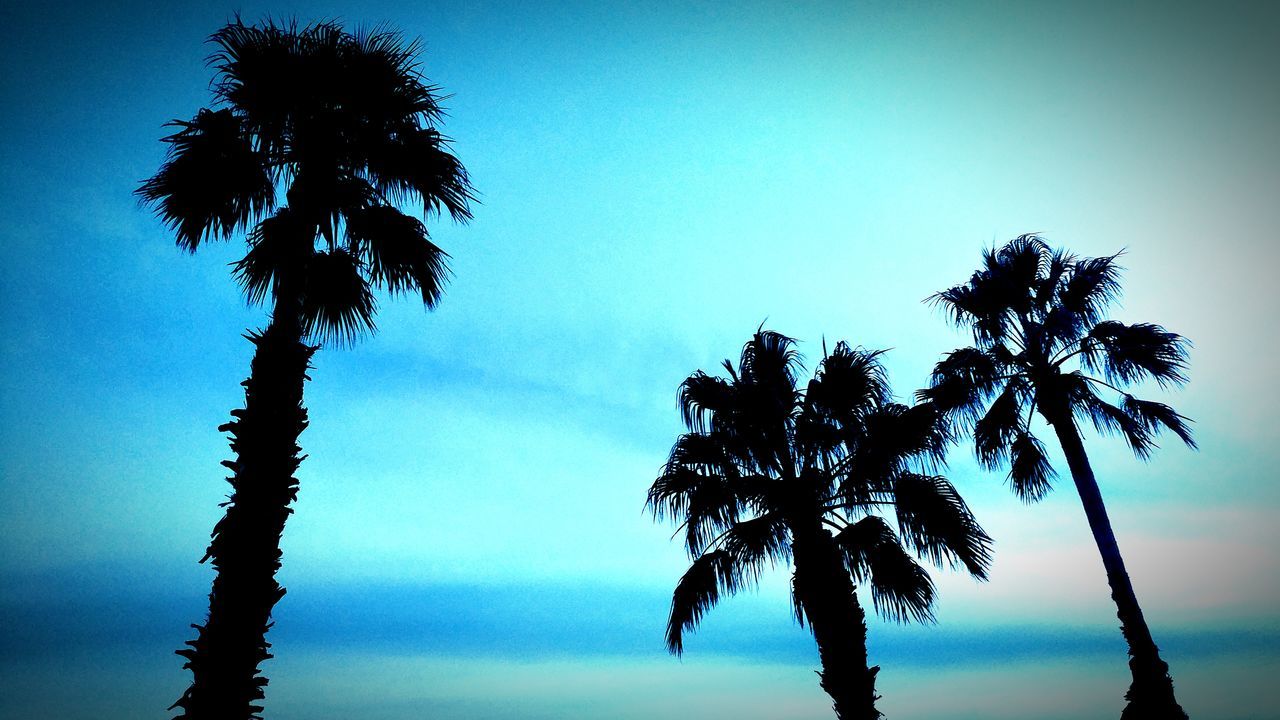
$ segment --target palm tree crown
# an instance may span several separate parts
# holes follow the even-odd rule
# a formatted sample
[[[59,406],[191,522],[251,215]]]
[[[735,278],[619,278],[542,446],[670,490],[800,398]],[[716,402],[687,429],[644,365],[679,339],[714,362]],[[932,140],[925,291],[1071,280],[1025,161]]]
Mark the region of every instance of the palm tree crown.
[[[236,275],[251,303],[288,294],[307,336],[344,342],[374,327],[374,286],[396,293],[416,292],[429,309],[437,302],[448,274],[445,253],[431,242],[423,222],[398,210],[397,204],[416,198],[427,214],[446,212],[456,221],[468,221],[473,194],[466,171],[448,149],[448,141],[432,125],[442,118],[436,88],[423,79],[417,65],[418,42],[404,44],[397,33],[383,30],[350,34],[331,21],[305,27],[247,26],[238,21],[213,34],[214,93],[222,108],[200,110],[192,120],[170,122],[179,130],[165,139],[170,153],[159,171],[137,192],[176,233],[178,245],[194,252],[202,242],[245,231],[250,251],[235,265]]]
[[[951,484],[936,474],[948,439],[933,407],[927,403],[909,407],[892,402],[879,354],[841,344],[823,358],[805,390],[797,389],[797,374],[803,369],[791,339],[774,332],[760,330],[744,347],[737,369],[726,359],[727,379],[696,372],[681,385],[679,402],[689,432],[678,439],[662,472],[649,491],[647,505],[656,516],[679,519],[692,564],[675,588],[666,637],[671,653],[683,652],[684,633],[693,629],[719,597],[755,583],[767,564],[794,563],[792,591],[796,619],[803,625],[807,616],[824,658],[824,687],[835,698],[840,717],[873,717],[874,690],[846,703],[847,682],[827,659],[847,650],[833,645],[860,642],[861,672],[866,673],[865,630],[851,580],[870,585],[874,608],[892,621],[931,621],[934,587],[928,573],[904,549],[904,545],[937,565],[962,566],[975,576],[985,579],[991,543]],[[843,636],[831,626],[856,623],[855,635]],[[879,514],[891,509],[894,523]],[[848,706],[865,702],[859,711]]]
[[[1167,428],[1189,446],[1196,447],[1186,418],[1162,403],[1138,399],[1121,388],[1151,378],[1162,387],[1186,383],[1187,340],[1155,324],[1128,324],[1105,319],[1105,307],[1120,294],[1118,255],[1079,259],[1060,249],[1052,249],[1035,235],[1022,235],[1002,248],[985,251],[982,268],[966,282],[934,295],[929,300],[943,307],[955,323],[972,328],[975,346],[952,351],[935,367],[930,388],[917,393],[973,431],[977,458],[989,470],[1009,465],[1008,479],[1014,492],[1025,501],[1037,501],[1049,490],[1055,474],[1029,424],[1037,410],[1050,422],[1067,417],[1088,418],[1099,432],[1121,434],[1138,457],[1147,458],[1154,447],[1154,434]],[[1119,394],[1113,404],[1098,395],[1101,390]]]

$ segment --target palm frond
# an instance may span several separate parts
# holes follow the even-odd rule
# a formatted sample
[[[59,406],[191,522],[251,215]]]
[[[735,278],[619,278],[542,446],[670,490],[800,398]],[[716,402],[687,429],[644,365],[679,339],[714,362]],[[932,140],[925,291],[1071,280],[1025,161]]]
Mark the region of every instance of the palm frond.
[[[250,248],[247,254],[234,264],[234,273],[250,304],[259,304],[277,289],[283,274],[303,267],[314,250],[316,229],[314,225],[306,222],[299,218],[287,208],[283,208],[274,215],[260,222],[248,236]]]
[[[668,468],[682,466],[697,470],[703,470],[728,478],[737,478],[741,472],[736,460],[725,442],[726,438],[723,433],[706,433],[692,432],[680,436],[671,449],[667,464]]]
[[[1082,365],[1091,371],[1101,371],[1111,381],[1126,384],[1137,382],[1147,377],[1154,378],[1161,386],[1185,384],[1188,380],[1185,371],[1187,367],[1187,340],[1157,325],[1144,323],[1129,325],[1115,321],[1105,321],[1097,323],[1088,333],[1081,357]]]
[[[678,399],[682,418],[687,428],[699,433],[710,432],[712,418],[717,414],[731,414],[736,404],[736,392],[731,384],[720,378],[711,376],[699,370],[684,381],[679,388]]]
[[[770,512],[751,519],[738,522],[724,533],[720,547],[733,555],[741,567],[760,567],[766,559],[774,564],[789,562],[791,555],[789,535],[784,516],[780,513]]]
[[[982,465],[989,469],[998,469],[1007,457],[1010,444],[1023,427],[1022,410],[1024,398],[1028,391],[1022,378],[1015,377],[1006,381],[1003,389],[990,406],[985,415],[974,424],[973,434],[977,458]]]
[[[978,347],[985,349],[1009,339],[1011,330],[1018,328],[1018,318],[1027,316],[1034,307],[1042,270],[1049,252],[1038,236],[1030,234],[1017,237],[999,249],[989,249],[983,252],[983,268],[971,276],[968,282],[932,295],[927,301],[943,307],[953,324],[970,327]]]
[[[905,473],[897,477],[894,487],[894,502],[899,532],[906,544],[938,566],[962,564],[973,576],[985,580],[991,559],[991,539],[980,526],[952,484],[942,477]]]
[[[346,230],[352,252],[364,262],[373,284],[387,288],[392,293],[418,291],[427,308],[433,308],[441,295],[443,287],[449,276],[446,253],[429,240],[426,227],[415,218],[408,216],[391,206],[377,205],[350,211],[346,215]]]
[[[368,159],[369,174],[380,191],[395,199],[406,200],[415,195],[422,201],[425,209],[433,213],[447,212],[455,222],[467,222],[472,216],[470,204],[477,199],[466,169],[448,149],[449,141],[435,129],[428,127],[401,132],[372,145]]]
[[[209,40],[217,47],[208,62],[215,68],[214,93],[223,102],[240,110],[245,119],[246,129],[257,141],[258,150],[268,157],[278,161],[284,158],[286,139],[292,124],[290,117],[308,93],[315,93],[320,89],[305,80],[306,59],[302,51],[303,41],[295,24],[282,26],[269,22],[262,26],[248,26],[238,20],[217,31]]]
[[[1115,263],[1119,253],[1115,255],[1076,260],[1058,289],[1058,303],[1079,318],[1083,326],[1093,325],[1103,318],[1107,306],[1121,294],[1119,280],[1122,269]]]
[[[165,161],[155,175],[140,186],[135,192],[143,202],[153,206],[158,217],[175,232],[179,246],[193,253],[204,239],[228,239],[234,232],[269,210],[274,204],[274,186],[261,157],[255,150],[242,127],[240,118],[228,109],[213,111],[202,109],[191,122],[173,121],[169,125],[179,127],[179,131],[164,138],[169,147]]]
[[[1125,413],[1139,422],[1153,435],[1163,429],[1168,429],[1180,438],[1185,444],[1193,449],[1197,448],[1189,426],[1190,420],[1177,412],[1171,407],[1162,403],[1137,399],[1131,395],[1124,394],[1121,407]]]
[[[1072,408],[1076,414],[1088,417],[1098,432],[1104,434],[1119,434],[1124,438],[1136,456],[1146,460],[1156,446],[1152,438],[1152,433],[1144,422],[1131,416],[1121,407],[1108,403],[1097,396],[1088,385],[1088,378],[1075,372],[1062,377],[1070,381],[1069,389]]]
[[[341,345],[351,343],[358,335],[375,331],[373,318],[376,312],[376,302],[356,259],[342,249],[312,254],[305,267],[301,312],[304,334],[325,342],[331,341]]]
[[[734,594],[749,581],[742,573],[733,555],[723,549],[700,555],[681,578],[675,587],[666,635],[668,651],[676,655],[682,654],[684,633],[695,629],[706,612],[717,603],[722,593]]]
[[[842,341],[837,343],[833,352],[825,356],[820,363],[806,394],[806,406],[814,408],[823,416],[832,418],[842,423],[852,422],[855,418],[869,412],[890,399],[890,395],[887,375],[880,361],[883,350],[872,351],[861,348],[852,348]]]
[[[651,486],[647,494],[646,507],[658,520],[670,518],[676,519],[685,517],[688,513],[692,498],[697,495],[709,496],[716,495],[723,498],[722,504],[729,504],[735,502],[728,488],[728,481],[722,475],[679,464],[669,463]],[[709,505],[704,499],[702,505]]]
[[[1043,272],[1037,284],[1035,296],[1036,302],[1041,309],[1041,314],[1046,314],[1050,307],[1056,306],[1055,301],[1061,285],[1078,260],[1064,249],[1059,248],[1050,250],[1043,257]]]
[[[422,41],[416,39],[406,42],[402,34],[383,26],[370,31],[358,30],[353,34],[348,54],[349,75],[352,79],[349,91],[354,102],[363,102],[370,112],[388,122],[420,117],[428,121],[441,120],[442,112],[436,93],[440,90],[424,79],[418,58],[423,49]]]
[[[1051,259],[1051,251],[1041,238],[1034,234],[1023,234],[1010,241],[995,253],[995,265],[987,264],[993,278],[989,281],[999,285],[1008,308],[1017,313],[1029,314],[1040,289],[1044,272]]]
[[[930,296],[926,301],[943,309],[952,323],[958,326],[969,326],[973,333],[975,343],[981,348],[1002,341],[1007,337],[1010,325],[1008,302],[1003,288],[992,280],[989,273],[974,273],[967,284],[958,285]]]
[[[1051,357],[1061,350],[1073,347],[1087,330],[1087,326],[1083,317],[1060,304],[1056,304],[1048,309],[1044,322],[1041,328],[1042,346],[1046,357]]]
[[[722,476],[697,471],[687,467],[678,466],[667,468],[651,487],[647,504],[656,517],[683,518],[686,548],[692,557],[702,553],[713,539],[738,521],[743,503],[734,491],[731,483]]]
[[[909,406],[896,403],[887,404],[875,415],[890,422],[869,422],[869,430],[865,442],[880,443],[891,448],[902,458],[903,464],[914,462],[924,467],[935,468],[945,466],[946,450],[953,439],[951,428],[938,408],[931,403],[925,402]]]
[[[947,416],[954,415],[962,425],[970,425],[980,417],[985,403],[1000,389],[1002,364],[990,353],[972,347],[953,350],[936,364],[930,379],[930,387],[916,392],[917,399],[930,402]]]
[[[1052,488],[1052,481],[1056,474],[1048,460],[1042,443],[1027,430],[1019,430],[1009,446],[1010,462],[1010,471],[1007,478],[1015,495],[1023,501],[1029,503],[1035,502],[1043,498]]]
[[[849,434],[832,420],[818,414],[811,407],[807,407],[795,419],[793,440],[800,456],[810,465],[830,465],[837,461],[841,447],[847,440]]]
[[[307,171],[297,172],[287,193],[288,205],[298,214],[317,223],[319,233],[327,242],[329,249],[337,247],[337,230],[346,215],[355,215],[366,208],[379,205],[381,201],[375,188],[363,178],[343,173]]]
[[[744,345],[739,363],[738,372],[741,384],[754,387],[765,392],[789,413],[795,402],[796,373],[804,368],[796,348],[794,340],[777,332],[759,329],[750,341]]]
[[[871,585],[873,605],[879,614],[895,622],[933,622],[933,617],[931,608],[935,592],[931,577],[903,549],[892,529],[878,516],[870,515],[844,528],[835,538],[845,555],[849,570],[859,582],[867,581]]]
[[[924,403],[910,407],[890,402],[864,418],[862,434],[858,442],[849,444],[847,450],[851,460],[846,477],[842,479],[844,501],[848,507],[867,506],[878,497],[893,494],[895,477],[914,468],[932,470],[945,464],[945,452],[949,439],[946,423],[930,404]]]

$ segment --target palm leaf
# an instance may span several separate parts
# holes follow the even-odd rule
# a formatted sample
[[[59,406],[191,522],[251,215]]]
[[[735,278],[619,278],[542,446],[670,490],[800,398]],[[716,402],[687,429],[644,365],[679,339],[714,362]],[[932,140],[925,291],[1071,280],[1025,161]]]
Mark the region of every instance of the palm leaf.
[[[1154,378],[1161,386],[1185,384],[1188,379],[1185,373],[1187,362],[1186,339],[1157,325],[1143,323],[1128,325],[1115,321],[1103,321],[1094,326],[1088,334],[1081,357],[1083,366],[1092,371],[1101,370],[1109,380],[1122,383],[1133,383],[1148,377]]]
[[[711,419],[717,414],[729,415],[733,413],[737,395],[732,386],[723,379],[709,375],[699,370],[684,381],[679,388],[678,399],[683,421],[688,428],[699,433],[709,432],[711,428]]]
[[[170,145],[165,162],[154,176],[142,184],[136,193],[144,203],[154,206],[156,214],[175,232],[179,246],[193,253],[205,238],[228,239],[232,233],[269,210],[274,202],[274,185],[264,166],[263,158],[256,152],[242,128],[240,118],[229,109],[215,111],[201,110],[191,122],[175,121],[168,124],[181,129],[163,140]]]
[[[806,394],[806,406],[812,408],[823,416],[832,418],[843,424],[856,423],[856,418],[871,411],[890,398],[887,375],[879,359],[884,351],[871,351],[860,348],[850,348],[845,342],[839,342],[832,353],[823,358]]]
[[[791,555],[788,528],[782,513],[770,512],[751,519],[738,522],[724,533],[720,547],[733,555],[738,561],[738,565],[743,568],[760,567],[766,559],[773,564],[789,562]]]
[[[873,604],[878,614],[896,622],[931,622],[933,617],[931,608],[935,592],[931,577],[902,548],[897,537],[882,518],[875,516],[867,516],[843,529],[836,537],[836,541],[844,553],[851,573],[859,582],[866,581],[871,585]]]
[[[309,260],[305,268],[301,313],[305,335],[327,342],[331,341],[341,345],[350,343],[358,336],[375,330],[373,318],[376,311],[376,302],[355,258],[342,249],[315,253]]]
[[[706,612],[717,603],[722,592],[732,594],[738,591],[743,585],[745,580],[732,554],[722,549],[699,556],[681,578],[674,589],[666,636],[668,650],[675,655],[682,655],[684,633],[695,629]]]
[[[1010,444],[1023,427],[1022,410],[1022,403],[1027,391],[1024,381],[1020,378],[1016,377],[1007,380],[1001,392],[991,404],[985,415],[974,424],[973,435],[975,443],[975,449],[979,462],[988,469],[995,469],[1001,466],[1007,457]]]
[[[984,347],[1005,340],[1010,326],[1008,315],[1009,308],[1006,290],[990,279],[990,274],[980,272],[973,275],[967,284],[955,286],[931,296],[928,301],[943,308],[952,322],[958,326],[970,326],[977,345]]]
[[[1043,273],[1051,259],[1050,249],[1036,234],[1024,234],[1015,238],[994,254],[995,264],[987,263],[992,276],[991,283],[1001,288],[1006,306],[1015,313],[1030,313],[1041,286]]]
[[[1069,274],[1077,261],[1075,257],[1062,248],[1050,250],[1042,259],[1044,263],[1043,272],[1037,284],[1035,296],[1036,303],[1041,309],[1041,314],[1048,314],[1050,307],[1057,307],[1055,301],[1064,280]]]
[[[368,159],[369,172],[379,190],[394,199],[402,200],[416,194],[422,201],[426,209],[435,213],[447,212],[456,222],[466,222],[472,217],[470,205],[476,198],[466,170],[448,150],[448,140],[432,127],[403,131],[372,145]]]
[[[440,297],[449,273],[447,262],[448,255],[429,240],[426,227],[419,221],[402,213],[396,208],[384,204],[350,210],[346,215],[346,231],[353,253],[365,263],[373,284],[387,288],[392,293],[418,291],[428,308],[433,308]]]
[[[1164,429],[1170,430],[1188,446],[1194,449],[1197,447],[1189,426],[1190,420],[1175,411],[1172,407],[1158,402],[1141,400],[1125,393],[1121,406],[1126,414],[1140,422],[1152,434]]]
[[[1063,376],[1073,380],[1071,391],[1072,406],[1076,414],[1081,414],[1088,417],[1098,432],[1104,434],[1118,434],[1124,438],[1136,456],[1146,460],[1156,446],[1152,438],[1152,433],[1145,422],[1132,416],[1121,407],[1108,403],[1100,398],[1088,387],[1087,378],[1073,373],[1071,376]]]
[[[975,577],[984,580],[991,560],[991,539],[980,526],[952,484],[942,477],[905,473],[898,477],[894,485],[894,504],[900,536],[905,543],[940,567],[945,564],[954,567],[960,563]]]
[[[656,517],[683,517],[687,549],[691,555],[699,555],[717,535],[737,522],[743,503],[733,490],[731,484],[724,477],[696,471],[687,467],[679,466],[665,470],[651,487],[647,505]]]
[[[1010,460],[1010,470],[1007,478],[1016,496],[1028,503],[1035,502],[1043,498],[1052,487],[1052,481],[1056,474],[1049,463],[1042,443],[1027,430],[1019,430],[1009,446]]]
[[[949,353],[936,364],[931,376],[929,388],[917,391],[918,400],[931,402],[944,414],[954,414],[965,426],[975,421],[980,417],[983,406],[1000,388],[1001,365],[992,354],[975,348],[962,348]]]
[[[1121,268],[1115,264],[1116,255],[1078,260],[1073,264],[1069,273],[1058,289],[1058,303],[1078,317],[1085,327],[1101,321],[1107,305],[1119,296],[1121,288],[1119,282]]]
[[[314,251],[316,229],[314,225],[301,220],[287,208],[283,208],[273,216],[260,222],[248,237],[250,248],[247,254],[234,264],[234,273],[250,304],[258,304],[277,289],[283,274],[304,266]]]

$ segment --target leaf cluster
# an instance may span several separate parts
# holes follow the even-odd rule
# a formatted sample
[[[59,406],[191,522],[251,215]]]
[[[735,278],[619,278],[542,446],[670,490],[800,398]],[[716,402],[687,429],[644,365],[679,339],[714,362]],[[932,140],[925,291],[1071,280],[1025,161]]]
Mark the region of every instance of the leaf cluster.
[[[458,222],[470,220],[474,193],[466,170],[449,150],[449,141],[435,127],[443,118],[438,89],[423,77],[418,61],[421,46],[385,29],[347,33],[336,22],[247,25],[237,20],[212,35],[215,107],[200,110],[191,121],[173,120],[166,159],[156,174],[136,192],[175,233],[179,246],[194,252],[203,241],[244,233],[249,252],[233,266],[235,275],[251,304],[284,297],[297,304],[306,333],[319,339],[345,342],[374,329],[374,289],[419,295],[428,308],[434,307],[448,278],[447,254],[432,242],[423,220],[445,212]],[[401,211],[402,203],[421,204],[423,221]]]
[[[668,648],[675,654],[683,651],[683,637],[722,596],[755,584],[765,566],[792,562],[796,529],[827,526],[821,533],[839,554],[852,579],[870,585],[874,606],[884,616],[899,621],[932,619],[933,582],[909,551],[939,566],[961,567],[983,579],[990,561],[990,540],[948,480],[932,472],[941,466],[949,438],[944,420],[930,402],[908,407],[893,401],[879,353],[840,343],[820,361],[812,378],[801,390],[797,382],[804,369],[792,338],[761,329],[744,345],[738,364],[724,361],[725,377],[695,371],[680,387],[678,403],[689,432],[678,438],[661,473],[649,490],[647,506],[656,517],[677,520],[693,563],[675,589],[667,634]],[[893,527],[880,515],[892,513]],[[807,598],[793,598],[801,608]]]
[[[1129,325],[1106,318],[1106,309],[1120,294],[1118,255],[1080,259],[1061,249],[1052,249],[1036,235],[1022,235],[1002,247],[984,251],[982,267],[966,282],[933,295],[929,300],[942,308],[952,321],[971,330],[975,345],[950,352],[935,367],[928,388],[917,393],[919,400],[933,403],[959,432],[972,432],[977,459],[991,470],[1009,466],[1008,481],[1015,494],[1029,502],[1040,499],[1050,488],[1055,474],[1046,457],[1043,444],[1031,431],[1030,419],[1036,411],[1059,430],[1074,432],[1075,419],[1087,419],[1101,432],[1121,434],[1138,457],[1149,457],[1157,433],[1166,429],[1194,448],[1188,420],[1165,404],[1137,399],[1121,388],[1150,379],[1162,386],[1185,384],[1188,341],[1158,325],[1142,323]],[[1120,398],[1108,403],[1098,392],[1113,390]]]

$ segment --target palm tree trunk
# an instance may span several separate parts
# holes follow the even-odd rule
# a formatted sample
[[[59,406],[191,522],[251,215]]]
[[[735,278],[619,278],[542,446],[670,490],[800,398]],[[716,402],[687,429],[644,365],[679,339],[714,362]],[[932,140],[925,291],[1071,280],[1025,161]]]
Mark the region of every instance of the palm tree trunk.
[[[224,516],[216,525],[204,560],[211,560],[216,572],[206,624],[196,626],[198,637],[186,643],[190,648],[177,651],[194,675],[192,684],[172,707],[182,708],[180,717],[195,720],[245,720],[258,717],[267,679],[258,675],[258,664],[271,657],[266,639],[272,608],[285,592],[274,579],[280,564],[280,538],[299,484],[293,475],[301,461],[297,439],[307,424],[307,413],[302,404],[303,388],[314,348],[304,344],[296,303],[278,304],[267,331],[246,336],[256,347],[249,378],[242,383],[245,389],[245,408],[231,411],[235,420],[218,428],[229,433],[235,460],[222,462],[233,474],[228,480],[233,489]]]
[[[1097,483],[1077,428],[1068,414],[1060,413],[1057,418],[1050,418],[1066,458],[1103,563],[1121,624],[1121,629],[1128,645],[1132,683],[1126,694],[1127,704],[1122,714],[1122,720],[1186,720],[1187,716],[1176,700],[1168,666],[1161,658],[1143,615],[1127,572]]]
[[[793,533],[792,553],[795,570],[793,591],[808,620],[819,651],[822,669],[819,674],[821,687],[832,698],[834,711],[839,720],[876,720],[882,716],[876,709],[875,679],[880,667],[868,667],[865,614],[858,602],[854,586],[829,533],[819,528],[807,532]]]

